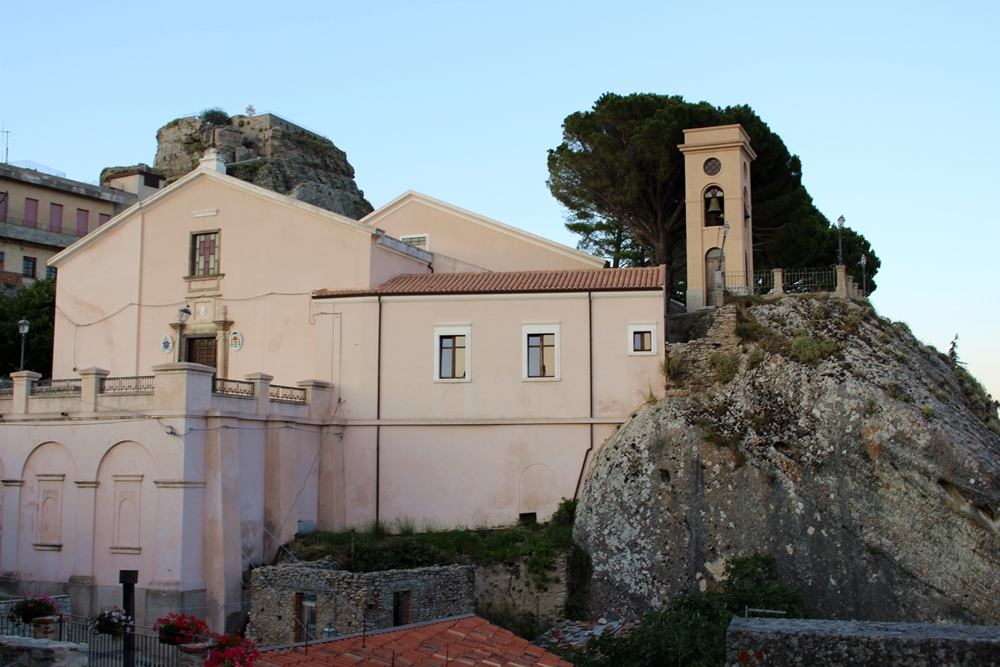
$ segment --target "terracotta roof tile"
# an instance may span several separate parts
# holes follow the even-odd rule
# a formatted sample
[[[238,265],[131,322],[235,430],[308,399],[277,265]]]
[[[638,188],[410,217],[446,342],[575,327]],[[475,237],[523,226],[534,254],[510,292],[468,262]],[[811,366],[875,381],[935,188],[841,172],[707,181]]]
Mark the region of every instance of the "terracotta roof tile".
[[[663,267],[643,267],[637,268],[544,271],[473,273],[402,274],[370,290],[316,290],[314,298],[348,297],[352,296],[515,293],[647,290],[661,289],[663,285]]]
[[[569,663],[476,616],[468,616],[380,631],[364,635],[354,635],[311,643],[307,651],[302,645],[262,650],[256,667],[382,667],[395,661],[396,666],[421,665],[429,667],[444,667],[447,658],[448,664],[491,667],[514,665],[521,667],[549,666],[558,667],[573,667]]]

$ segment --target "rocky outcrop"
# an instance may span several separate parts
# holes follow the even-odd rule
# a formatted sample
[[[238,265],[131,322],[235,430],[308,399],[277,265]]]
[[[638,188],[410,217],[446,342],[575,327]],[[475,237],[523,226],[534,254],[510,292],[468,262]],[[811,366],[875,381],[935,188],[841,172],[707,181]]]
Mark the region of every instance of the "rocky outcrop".
[[[174,120],[157,131],[158,147],[153,169],[172,182],[195,168],[207,148],[215,147],[227,164],[228,174],[274,191],[358,220],[374,210],[354,180],[354,172],[345,154],[329,140],[271,114],[256,116],[233,116],[225,126],[213,125],[196,116]]]
[[[592,601],[595,611],[610,618],[636,618],[647,608],[664,606],[673,594],[716,586],[727,559],[757,552],[774,554],[785,582],[805,594],[812,612],[825,619],[1000,624],[997,573],[1000,569],[1000,442],[995,403],[969,375],[945,356],[915,340],[904,325],[887,323],[866,306],[838,301],[787,297],[780,300],[721,308],[705,338],[668,347],[668,396],[642,408],[600,449],[589,470],[576,515],[575,536],[593,559]]]

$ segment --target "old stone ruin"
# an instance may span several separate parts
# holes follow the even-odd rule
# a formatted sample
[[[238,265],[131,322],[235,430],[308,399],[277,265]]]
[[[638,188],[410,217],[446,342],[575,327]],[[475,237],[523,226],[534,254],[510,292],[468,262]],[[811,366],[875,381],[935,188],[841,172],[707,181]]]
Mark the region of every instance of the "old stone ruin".
[[[201,116],[190,116],[174,120],[157,130],[157,151],[152,170],[166,178],[166,184],[172,183],[198,166],[198,161],[208,148],[216,148],[227,165],[227,173],[234,177],[354,219],[360,219],[374,209],[355,182],[355,173],[344,152],[338,148],[328,139],[273,114],[251,116],[238,115],[232,117],[224,124],[210,122]],[[106,183],[117,174],[137,167],[111,167],[101,173],[101,182]]]

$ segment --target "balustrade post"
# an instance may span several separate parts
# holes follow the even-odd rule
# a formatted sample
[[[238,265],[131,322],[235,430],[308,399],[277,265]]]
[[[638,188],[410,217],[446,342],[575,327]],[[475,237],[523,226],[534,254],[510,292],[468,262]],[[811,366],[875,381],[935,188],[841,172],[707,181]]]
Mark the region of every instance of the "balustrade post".
[[[836,266],[836,284],[835,297],[843,299],[848,299],[848,287],[846,270],[846,266],[842,264]]]
[[[297,382],[298,387],[305,389],[306,395],[306,402],[308,405],[309,411],[308,415],[310,419],[326,419],[331,418],[334,410],[333,399],[334,384],[314,379],[310,379]]]
[[[28,413],[28,403],[32,385],[33,383],[41,378],[41,374],[31,371],[20,371],[9,374],[14,383],[13,390],[13,399],[12,414],[24,414]]]
[[[260,372],[248,374],[244,376],[247,381],[253,382],[256,401],[256,413],[260,415],[266,415],[270,413],[270,385],[273,379],[273,376]]]
[[[98,398],[100,391],[101,380],[109,376],[110,372],[107,370],[95,367],[90,367],[77,372],[81,377],[81,401],[84,407],[84,411],[98,411]]]
[[[772,268],[773,284],[773,294],[778,295],[784,295],[783,276],[783,269],[779,268]]]
[[[154,385],[155,406],[159,409],[184,410],[188,409],[202,411],[211,405],[212,379],[216,369],[200,364],[181,362],[160,364],[151,368],[155,376]]]

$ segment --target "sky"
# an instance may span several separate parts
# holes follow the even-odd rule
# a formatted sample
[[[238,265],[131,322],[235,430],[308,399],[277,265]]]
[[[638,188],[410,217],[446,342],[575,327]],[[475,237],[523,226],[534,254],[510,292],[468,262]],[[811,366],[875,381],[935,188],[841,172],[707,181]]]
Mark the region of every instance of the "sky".
[[[873,303],[882,315],[907,322],[917,337],[944,352],[957,333],[960,357],[994,396],[1000,396],[1000,300],[988,277],[998,268],[1000,216],[990,194],[1000,181],[1000,130],[995,123],[1000,100],[999,2],[587,2],[257,2],[64,2],[0,0],[0,120],[9,134],[9,161],[33,160],[85,181],[96,181],[103,167],[154,161],[156,129],[172,119],[218,105],[233,115],[252,104],[326,136],[347,153],[359,185],[375,208],[412,189],[573,246],[577,239],[563,228],[565,212],[546,189],[546,154],[561,141],[561,122],[569,113],[589,109],[603,92],[671,94],[720,106],[749,104],[803,161],[803,181],[822,213],[863,233],[883,262]]]

